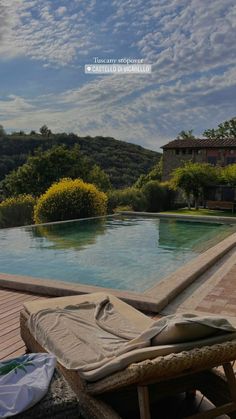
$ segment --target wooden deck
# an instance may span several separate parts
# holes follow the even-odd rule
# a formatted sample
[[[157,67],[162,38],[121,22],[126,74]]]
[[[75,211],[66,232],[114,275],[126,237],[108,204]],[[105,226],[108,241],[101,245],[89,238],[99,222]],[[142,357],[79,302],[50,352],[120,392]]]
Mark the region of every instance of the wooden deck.
[[[25,353],[25,346],[20,336],[19,315],[21,309],[22,309],[24,302],[45,298],[45,297],[38,296],[31,294],[8,290],[4,289],[0,289],[0,360],[8,359],[9,358],[13,358]]]

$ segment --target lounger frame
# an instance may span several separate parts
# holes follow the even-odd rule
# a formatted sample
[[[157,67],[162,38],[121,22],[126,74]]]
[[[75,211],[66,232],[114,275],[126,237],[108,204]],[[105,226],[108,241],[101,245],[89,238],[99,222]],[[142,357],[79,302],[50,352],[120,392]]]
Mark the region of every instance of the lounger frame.
[[[206,419],[215,418],[220,415],[236,411],[236,382],[234,372],[231,364],[236,358],[236,339],[222,343],[164,356],[160,356],[154,359],[131,364],[122,371],[113,374],[107,377],[92,383],[89,383],[83,380],[76,371],[66,369],[58,362],[58,366],[74,391],[85,404],[88,403],[87,410],[88,417],[102,419],[118,419],[119,415],[111,408],[96,397],[105,393],[111,393],[132,386],[136,386],[138,393],[140,416],[141,419],[150,419],[149,395],[148,388],[150,384],[157,383],[160,397],[167,394],[197,389],[201,390],[205,388],[205,375],[201,373],[222,365],[231,397],[230,401],[207,412],[201,413],[191,416],[191,418],[197,418]],[[45,348],[44,350],[31,334],[27,326],[28,314],[24,309],[20,314],[21,335],[28,349],[33,352],[45,352]],[[90,398],[88,401],[86,397]]]

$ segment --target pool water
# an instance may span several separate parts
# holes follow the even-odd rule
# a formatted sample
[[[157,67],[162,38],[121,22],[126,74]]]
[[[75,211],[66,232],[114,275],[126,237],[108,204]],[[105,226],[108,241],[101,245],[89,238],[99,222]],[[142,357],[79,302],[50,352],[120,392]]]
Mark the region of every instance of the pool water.
[[[119,216],[30,227],[26,227],[0,230],[0,272],[66,281],[72,283],[80,283],[105,287],[142,292],[149,288],[166,276],[205,250],[236,231],[236,225],[182,221],[171,219],[166,219]]]

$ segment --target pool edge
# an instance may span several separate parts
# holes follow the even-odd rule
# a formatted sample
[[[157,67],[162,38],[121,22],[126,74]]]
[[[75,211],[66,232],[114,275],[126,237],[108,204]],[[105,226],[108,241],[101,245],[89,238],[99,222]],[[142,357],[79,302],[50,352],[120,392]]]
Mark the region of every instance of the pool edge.
[[[155,218],[166,218],[182,220],[187,221],[202,221],[216,223],[225,223],[227,224],[236,223],[236,217],[213,216],[207,215],[204,216],[200,215],[177,214],[170,213],[164,212],[166,213],[158,212],[155,213],[151,212],[146,212],[124,211],[118,211],[114,214],[118,215],[133,216],[141,216]]]
[[[156,299],[160,311],[165,307],[176,297],[218,261],[232,249],[236,246],[236,233],[233,233],[228,237],[196,257],[166,277],[163,278],[158,284],[153,286],[143,293],[147,296],[151,296]]]
[[[142,293],[136,293],[131,291],[100,287],[83,284],[76,284],[63,282],[50,279],[44,279],[27,276],[14,275],[5,273],[0,273],[0,288],[5,288],[19,291],[32,292],[38,294],[56,297],[72,295],[76,295],[102,291],[103,292],[114,295],[142,311],[159,312],[163,309],[176,297],[198,278],[204,273],[226,254],[236,246],[236,232],[228,237],[176,270],[156,284]]]
[[[0,273],[0,288],[2,288],[17,291],[21,291],[33,293],[47,296],[58,297],[73,295],[87,294],[95,292],[100,292],[112,294],[123,300],[138,309],[145,311],[158,312],[159,308],[155,299],[147,295],[130,291],[88,285],[79,283],[75,284],[56,280],[26,276],[9,274],[5,273]]]

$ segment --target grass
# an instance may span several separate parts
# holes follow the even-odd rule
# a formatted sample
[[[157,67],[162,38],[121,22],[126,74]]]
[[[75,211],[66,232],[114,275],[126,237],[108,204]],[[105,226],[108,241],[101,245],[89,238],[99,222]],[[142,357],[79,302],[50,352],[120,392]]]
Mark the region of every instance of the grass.
[[[203,216],[211,216],[232,217],[236,217],[236,213],[232,213],[231,210],[212,210],[200,208],[199,210],[192,209],[190,210],[187,208],[183,208],[181,209],[175,210],[165,211],[166,213],[184,215],[191,215],[196,216],[194,215]]]

